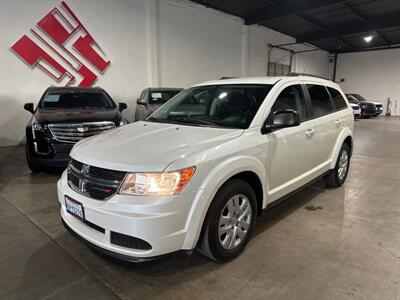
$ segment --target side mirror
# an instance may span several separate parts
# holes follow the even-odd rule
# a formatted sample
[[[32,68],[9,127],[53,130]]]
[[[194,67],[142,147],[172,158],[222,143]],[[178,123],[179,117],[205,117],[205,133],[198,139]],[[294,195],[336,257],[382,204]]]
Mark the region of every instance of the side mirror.
[[[28,111],[33,114],[34,114],[34,104],[32,103],[28,103],[24,104],[24,109]]]
[[[127,109],[127,104],[122,102],[120,102],[119,105],[119,109],[121,112],[126,109]]]
[[[140,105],[147,105],[146,101],[144,99],[140,98],[138,99],[137,100],[137,104]]]
[[[300,119],[300,115],[296,111],[289,109],[285,109],[287,110],[274,111],[272,119],[272,123],[268,118],[265,122],[262,127],[261,131],[262,135],[273,131],[277,129],[289,127],[294,127],[300,125],[301,121]]]

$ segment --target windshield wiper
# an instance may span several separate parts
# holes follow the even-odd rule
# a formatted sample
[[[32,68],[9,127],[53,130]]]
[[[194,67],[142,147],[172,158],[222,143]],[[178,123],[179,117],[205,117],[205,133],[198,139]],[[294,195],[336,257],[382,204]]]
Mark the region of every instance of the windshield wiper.
[[[192,124],[207,125],[216,126],[218,125],[212,122],[199,119],[187,117],[181,117],[183,118],[178,118],[173,120],[179,123]]]

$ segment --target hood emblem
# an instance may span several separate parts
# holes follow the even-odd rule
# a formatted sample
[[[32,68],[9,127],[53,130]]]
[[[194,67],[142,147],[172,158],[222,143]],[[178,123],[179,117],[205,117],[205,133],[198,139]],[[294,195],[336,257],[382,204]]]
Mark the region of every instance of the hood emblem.
[[[83,133],[88,131],[89,129],[89,127],[85,126],[87,127],[81,126],[83,127],[79,127],[77,128],[78,132]]]

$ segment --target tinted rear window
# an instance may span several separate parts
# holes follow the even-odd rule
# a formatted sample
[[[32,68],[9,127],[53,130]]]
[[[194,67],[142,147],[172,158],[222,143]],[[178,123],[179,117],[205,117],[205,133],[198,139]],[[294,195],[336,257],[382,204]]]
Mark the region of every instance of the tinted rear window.
[[[70,91],[67,90],[63,91],[48,91],[44,96],[40,104],[40,108],[63,108],[67,109],[80,108],[91,108],[108,109],[115,108],[115,104],[107,94],[103,92],[95,91]]]
[[[328,87],[329,93],[330,93],[336,109],[340,109],[348,107],[347,106],[347,104],[343,97],[339,91],[333,88]]]
[[[312,106],[313,116],[315,117],[322,116],[331,112],[334,111],[330,97],[325,87],[320,85],[307,84],[306,86],[309,93]]]

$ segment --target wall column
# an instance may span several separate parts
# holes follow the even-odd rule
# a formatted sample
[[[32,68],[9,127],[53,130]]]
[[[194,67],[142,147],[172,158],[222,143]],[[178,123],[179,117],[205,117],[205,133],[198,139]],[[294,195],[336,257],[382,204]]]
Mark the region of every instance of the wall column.
[[[159,5],[158,0],[146,0],[145,5],[146,32],[146,42],[147,76],[147,81],[149,86],[155,87],[160,85],[159,70],[159,65],[158,40],[159,34],[158,25],[159,9]]]

